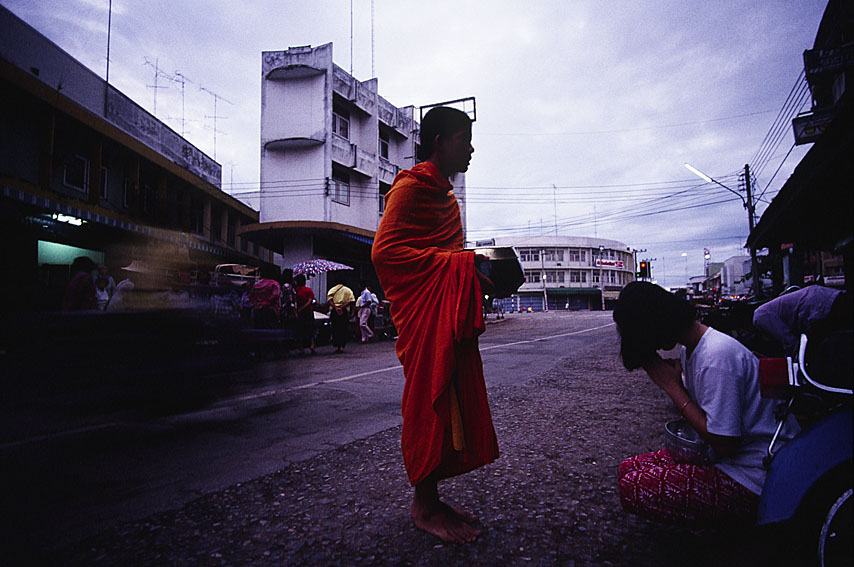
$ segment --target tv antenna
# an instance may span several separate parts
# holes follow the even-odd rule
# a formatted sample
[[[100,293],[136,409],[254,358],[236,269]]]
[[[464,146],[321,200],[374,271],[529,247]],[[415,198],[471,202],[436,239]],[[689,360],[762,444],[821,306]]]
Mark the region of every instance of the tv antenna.
[[[233,103],[214,92],[200,85],[200,90],[209,93],[214,99],[214,111],[213,115],[205,115],[205,118],[213,119],[213,137],[214,147],[213,157],[216,161],[216,148],[217,132],[223,132],[217,129],[217,118],[227,118],[227,117],[217,115],[217,104],[219,100],[221,100],[229,104],[233,105]]]
[[[169,75],[161,71],[159,67],[159,58],[155,58],[155,62],[153,65],[146,56],[144,63],[144,65],[151,66],[154,70],[154,85],[146,85],[147,88],[151,88],[154,92],[153,97],[153,113],[156,118],[157,100],[157,93],[158,89],[164,89],[169,87],[158,85],[158,80],[161,75],[170,79]]]

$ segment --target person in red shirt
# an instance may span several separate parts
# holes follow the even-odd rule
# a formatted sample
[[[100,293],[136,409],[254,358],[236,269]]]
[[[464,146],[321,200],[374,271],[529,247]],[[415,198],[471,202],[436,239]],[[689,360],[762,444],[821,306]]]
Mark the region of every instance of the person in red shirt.
[[[372,248],[372,261],[390,306],[392,318],[399,335],[395,348],[406,378],[402,403],[403,425],[401,444],[408,477],[415,490],[411,513],[415,526],[448,542],[472,542],[481,532],[470,524],[475,521],[473,514],[439,500],[438,482],[485,465],[498,457],[497,441],[488,404],[477,337],[485,330],[481,301],[491,282],[475,268],[473,252],[465,251],[459,205],[448,177],[467,170],[473,151],[471,143],[471,119],[459,110],[438,106],[427,113],[421,124],[421,147],[423,162],[399,174],[386,196],[386,207]]]
[[[315,349],[314,336],[315,332],[314,321],[314,311],[315,297],[312,289],[306,286],[306,279],[304,275],[300,274],[294,277],[296,300],[296,306],[300,343],[300,355],[305,354],[305,348],[309,348],[312,355],[315,354]]]
[[[91,273],[96,269],[96,265],[89,257],[81,256],[74,259],[71,266],[71,278],[66,288],[61,307],[62,311],[94,310],[98,308],[95,283]]]

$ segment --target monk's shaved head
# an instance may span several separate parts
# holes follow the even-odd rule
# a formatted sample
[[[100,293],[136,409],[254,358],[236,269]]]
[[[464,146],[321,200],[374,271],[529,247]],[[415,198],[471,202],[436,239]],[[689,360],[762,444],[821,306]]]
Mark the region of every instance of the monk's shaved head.
[[[434,143],[437,135],[444,137],[450,136],[461,131],[471,131],[472,119],[464,112],[455,108],[438,106],[429,110],[422,120],[420,127],[420,146],[419,159],[425,161],[429,159],[435,150]]]

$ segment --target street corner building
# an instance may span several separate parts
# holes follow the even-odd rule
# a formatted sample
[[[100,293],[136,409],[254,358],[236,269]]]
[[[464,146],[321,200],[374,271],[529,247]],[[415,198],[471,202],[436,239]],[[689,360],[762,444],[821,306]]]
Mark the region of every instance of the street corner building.
[[[378,78],[360,81],[333,62],[333,43],[323,45],[292,47],[286,50],[263,52],[261,66],[261,113],[259,223],[239,228],[239,234],[282,255],[282,266],[287,267],[304,260],[320,258],[336,261],[355,268],[341,275],[351,288],[359,287],[361,281],[376,282],[370,252],[376,230],[384,213],[385,196],[398,172],[415,165],[419,138],[419,127],[414,106],[397,107],[378,94]],[[324,273],[307,282],[317,295],[325,295],[329,283]],[[465,219],[464,175],[459,175],[455,182],[457,196]]]
[[[477,338],[485,329],[481,301],[481,290],[475,271],[473,252],[463,250],[464,241],[459,206],[448,181],[431,162],[425,162],[399,174],[388,196],[386,213],[378,230],[372,253],[378,276],[391,303],[394,322],[399,334],[395,349],[403,366],[406,380],[402,402],[403,426],[401,442],[404,460],[411,484],[416,485],[432,473],[444,478],[461,474],[493,461],[498,457],[498,446],[489,408]]]
[[[610,309],[616,301],[622,288],[636,278],[637,252],[622,242],[599,238],[572,236],[541,236],[504,237],[488,240],[491,246],[512,246],[518,251],[526,281],[512,297],[501,299],[506,312],[522,311],[593,310]]]

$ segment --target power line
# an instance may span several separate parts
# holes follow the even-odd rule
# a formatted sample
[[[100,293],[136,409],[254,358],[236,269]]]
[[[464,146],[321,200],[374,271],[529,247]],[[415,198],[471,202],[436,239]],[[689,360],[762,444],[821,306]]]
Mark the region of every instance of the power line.
[[[478,136],[484,135],[489,136],[562,136],[581,135],[608,134],[671,128],[730,120],[764,114],[774,112],[773,110],[765,110],[755,112],[718,118],[696,121],[659,125],[655,126],[617,129],[603,130],[581,131],[553,132],[485,132],[477,131]]]

